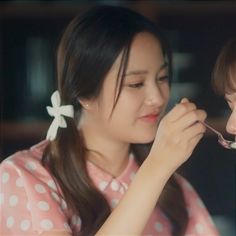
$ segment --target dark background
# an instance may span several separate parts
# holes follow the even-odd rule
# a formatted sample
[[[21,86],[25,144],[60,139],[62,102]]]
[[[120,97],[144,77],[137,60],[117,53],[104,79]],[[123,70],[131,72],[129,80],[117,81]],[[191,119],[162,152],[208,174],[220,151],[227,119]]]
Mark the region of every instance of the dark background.
[[[144,14],[163,28],[169,40],[173,50],[174,68],[174,78],[170,103],[170,107],[185,96],[207,111],[208,115],[208,123],[218,129],[228,138],[234,138],[227,135],[225,131],[226,122],[229,111],[225,101],[214,93],[210,83],[211,73],[217,56],[222,46],[232,37],[236,36],[236,1],[230,1],[23,1],[0,1],[0,101],[1,111],[0,134],[0,154],[1,160],[19,149],[26,148],[44,138],[50,121],[45,108],[50,102],[50,96],[56,87],[55,66],[55,54],[58,41],[65,27],[74,16],[82,10],[96,4],[108,4],[128,6]],[[198,191],[220,230],[222,235],[235,235],[235,175],[236,151],[223,149],[217,142],[217,138],[209,131],[197,147],[189,161],[183,165],[181,169],[184,174]]]

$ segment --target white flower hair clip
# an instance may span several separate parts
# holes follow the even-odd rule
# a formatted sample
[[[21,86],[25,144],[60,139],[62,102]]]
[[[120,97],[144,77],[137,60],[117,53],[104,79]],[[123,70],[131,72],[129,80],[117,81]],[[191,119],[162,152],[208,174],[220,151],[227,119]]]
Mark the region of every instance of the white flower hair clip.
[[[63,116],[65,116],[73,118],[74,116],[74,110],[72,105],[66,105],[60,106],[61,102],[60,94],[59,93],[57,89],[52,95],[51,98],[52,107],[48,106],[46,107],[49,115],[53,117],[54,117],[54,119],[49,128],[47,134],[46,139],[51,141],[55,140],[57,133],[57,131],[59,127],[64,128],[68,127],[67,126],[66,122]]]

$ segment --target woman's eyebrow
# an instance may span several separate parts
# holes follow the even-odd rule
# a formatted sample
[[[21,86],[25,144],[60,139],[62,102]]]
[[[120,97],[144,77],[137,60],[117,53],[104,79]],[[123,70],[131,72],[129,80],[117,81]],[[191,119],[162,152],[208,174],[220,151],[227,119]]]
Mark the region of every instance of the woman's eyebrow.
[[[132,70],[134,71],[130,71],[125,74],[125,76],[136,75],[142,75],[147,74],[150,72],[147,70]],[[167,66],[168,68],[168,64],[166,61],[163,65],[162,64],[158,70],[158,73],[162,70],[166,68]]]
[[[146,70],[132,70],[134,71],[129,71],[129,72],[124,75],[126,76],[135,75],[139,75],[148,74],[148,71]]]

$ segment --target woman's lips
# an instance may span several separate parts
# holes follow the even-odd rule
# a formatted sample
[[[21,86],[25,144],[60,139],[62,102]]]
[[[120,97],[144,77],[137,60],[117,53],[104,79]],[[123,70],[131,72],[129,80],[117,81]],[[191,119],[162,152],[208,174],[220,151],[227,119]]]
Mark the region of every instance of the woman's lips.
[[[146,115],[141,117],[140,119],[144,121],[152,123],[156,123],[158,118],[158,114],[149,114],[151,115]]]

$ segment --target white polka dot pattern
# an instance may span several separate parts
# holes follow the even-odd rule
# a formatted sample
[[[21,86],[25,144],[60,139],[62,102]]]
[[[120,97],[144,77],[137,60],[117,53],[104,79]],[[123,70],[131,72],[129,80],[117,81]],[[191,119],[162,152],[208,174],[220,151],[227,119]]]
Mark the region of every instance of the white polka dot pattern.
[[[22,231],[26,231],[29,230],[31,223],[29,220],[25,219],[26,220],[22,220],[20,226],[22,230]]]
[[[44,211],[48,211],[49,209],[50,208],[48,203],[44,201],[39,201],[37,205],[40,210]]]
[[[25,167],[27,170],[32,171],[36,170],[36,164],[33,162],[27,162],[25,165]]]
[[[205,206],[201,200],[199,198],[197,201],[198,206],[202,208],[205,208]]]
[[[10,206],[14,207],[15,206],[18,204],[18,197],[16,195],[12,195],[11,197],[10,195],[9,202]]]
[[[78,226],[82,225],[81,224],[81,220],[79,216],[75,215],[73,215],[72,218],[72,224]]]
[[[119,201],[118,199],[112,199],[111,202],[111,207],[114,208],[118,205]]]
[[[70,230],[70,227],[67,222],[63,224],[65,225],[64,226],[65,230]]]
[[[0,221],[1,226],[0,229],[0,235],[35,235],[35,232],[41,232],[51,230],[67,231],[71,234],[71,229],[67,222],[68,220],[66,217],[65,212],[59,213],[58,208],[61,207],[61,200],[58,194],[58,191],[54,182],[49,174],[42,166],[39,159],[34,159],[29,152],[19,152],[16,156],[12,157],[10,161],[8,159],[2,162],[0,166],[0,210],[1,214]],[[61,208],[65,209],[66,203],[63,203]]]
[[[195,228],[198,235],[203,235],[204,233],[204,226],[201,224],[199,223],[195,225]]]
[[[182,186],[186,201],[188,214],[190,218],[189,223],[187,229],[186,236],[188,235],[190,236],[195,235],[193,236],[201,235],[205,236],[207,235],[218,236],[219,234],[216,230],[214,224],[211,224],[209,219],[211,219],[210,216],[207,211],[204,204],[201,200],[196,192],[189,182],[188,182],[182,177],[178,175],[177,179],[181,186]]]
[[[48,185],[51,189],[56,191],[57,189],[55,182],[53,180],[49,180],[47,184],[48,184]]]
[[[53,199],[57,202],[61,201],[60,200],[59,195],[58,197],[57,193],[53,192],[51,192],[51,195]]]
[[[43,230],[51,230],[53,228],[53,224],[51,220],[49,219],[45,219],[41,221],[40,224]]]
[[[99,189],[102,191],[104,191],[108,184],[108,182],[106,181],[101,181],[99,184]]]
[[[134,172],[133,171],[130,175],[131,182],[134,178],[136,173]]]
[[[163,228],[163,226],[160,222],[156,222],[155,225],[155,230],[158,232],[162,232]]]
[[[64,199],[62,199],[61,202],[61,208],[62,210],[66,210],[67,209],[67,205]]]
[[[12,228],[15,222],[14,218],[11,216],[10,215],[7,219],[7,228]]]
[[[79,231],[81,226],[81,219],[79,215],[68,218],[68,207],[62,196],[59,188],[46,169],[41,165],[41,161],[44,145],[40,144],[36,152],[32,149],[16,153],[11,157],[0,164],[0,210],[2,215],[1,219],[0,235],[7,235],[9,231],[14,235],[35,235],[35,232],[40,232],[53,230],[66,231],[72,235],[71,229]],[[91,163],[88,166],[88,171],[95,185],[104,195],[107,199],[112,209],[114,209],[127,191],[138,169],[137,165],[134,158],[130,158],[127,166],[122,174],[116,178],[104,172]],[[203,236],[210,235],[218,236],[213,223],[203,203],[199,198],[194,189],[185,179],[179,176],[177,179],[183,189],[190,218],[186,233],[185,235]],[[153,235],[163,236],[170,235],[170,231],[171,227],[168,219],[158,207],[152,214],[143,232],[143,235]]]
[[[40,184],[37,184],[34,186],[36,191],[39,193],[45,193],[46,191],[45,187],[44,186]]]
[[[9,173],[5,172],[2,174],[2,183],[5,184],[8,182],[9,178],[10,178]]]
[[[112,179],[111,185],[111,189],[114,191],[118,191],[120,186],[119,187],[119,182],[118,181],[114,179],[113,181]]]
[[[20,176],[19,178],[17,178],[16,182],[16,186],[19,187],[23,187],[24,183],[23,184],[23,180]]]

